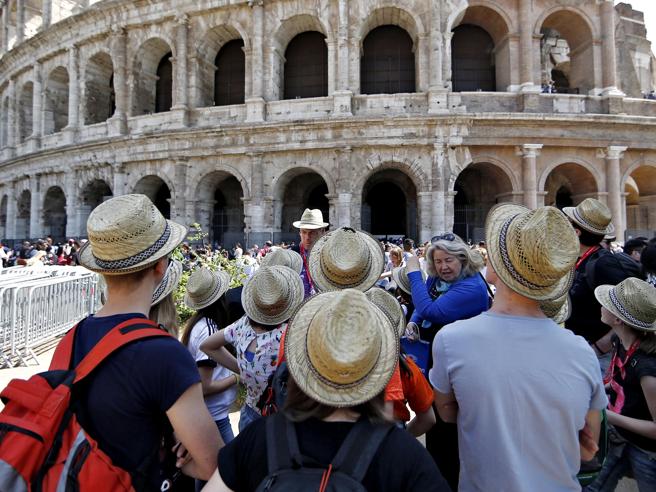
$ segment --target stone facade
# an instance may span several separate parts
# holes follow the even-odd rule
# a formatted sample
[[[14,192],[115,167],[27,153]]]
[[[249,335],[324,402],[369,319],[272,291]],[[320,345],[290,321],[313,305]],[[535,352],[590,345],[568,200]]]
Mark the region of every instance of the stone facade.
[[[137,191],[149,195],[166,215],[187,225],[198,221],[216,242],[286,240],[298,238],[291,225],[306,206],[323,208],[333,226],[359,226],[378,235],[407,235],[424,241],[438,231],[453,229],[466,238],[481,239],[485,215],[495,203],[510,201],[534,207],[549,203],[565,207],[592,195],[610,205],[619,237],[656,232],[656,101],[640,98],[654,88],[654,64],[641,13],[604,0],[396,0],[167,0],[105,1],[5,0],[2,4],[0,51],[0,237],[12,240],[45,236],[83,236],[89,211],[108,197]],[[390,77],[413,75],[414,91],[380,94],[371,89],[365,59],[386,63],[368,41],[373,32],[410,38],[404,72]],[[290,77],[318,64],[312,55],[291,48],[299,33],[318,31],[324,39],[316,81],[319,97],[304,97]],[[488,45],[477,56],[475,44],[460,45],[462,28],[474,29]],[[485,72],[492,90],[453,90],[474,83]],[[549,75],[564,88],[560,93],[541,93]],[[222,49],[235,39],[241,42],[229,57]],[[484,66],[472,77],[467,64],[473,60]],[[218,105],[219,96],[239,99],[237,104]]]

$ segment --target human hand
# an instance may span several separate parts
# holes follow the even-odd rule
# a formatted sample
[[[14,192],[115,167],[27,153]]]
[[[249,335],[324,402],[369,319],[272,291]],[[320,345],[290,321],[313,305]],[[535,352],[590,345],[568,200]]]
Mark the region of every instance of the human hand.
[[[405,336],[409,339],[413,341],[416,341],[420,339],[419,330],[419,329],[418,325],[414,322],[409,322],[406,326],[405,332]]]
[[[417,256],[411,256],[407,258],[406,263],[406,268],[408,273],[416,271],[420,271],[420,267],[419,260]]]
[[[179,441],[172,447],[172,451],[176,454],[176,467],[181,468],[190,462],[192,458],[188,451],[183,444]]]

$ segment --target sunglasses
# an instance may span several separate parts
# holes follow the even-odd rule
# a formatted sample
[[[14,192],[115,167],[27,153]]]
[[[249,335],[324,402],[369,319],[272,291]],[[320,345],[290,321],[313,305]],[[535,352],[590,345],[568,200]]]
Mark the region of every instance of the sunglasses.
[[[449,241],[453,241],[457,238],[456,237],[453,233],[444,233],[446,234],[437,235],[432,237],[431,239],[431,243],[433,244],[441,240]]]

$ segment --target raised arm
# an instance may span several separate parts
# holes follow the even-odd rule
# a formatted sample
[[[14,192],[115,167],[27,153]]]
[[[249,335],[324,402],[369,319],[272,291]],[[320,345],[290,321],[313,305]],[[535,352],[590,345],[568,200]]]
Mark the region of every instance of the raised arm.
[[[225,329],[222,329],[208,337],[200,346],[200,350],[205,353],[211,358],[223,366],[236,373],[240,373],[236,358],[225,349],[227,342],[225,336]]]

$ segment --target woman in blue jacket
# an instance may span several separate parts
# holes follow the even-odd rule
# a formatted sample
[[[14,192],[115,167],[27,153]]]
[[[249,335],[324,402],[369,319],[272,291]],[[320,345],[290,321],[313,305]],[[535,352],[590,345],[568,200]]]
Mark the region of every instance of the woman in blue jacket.
[[[482,257],[478,251],[473,250],[455,234],[447,233],[433,237],[430,246],[426,252],[426,264],[428,279],[424,284],[417,257],[412,257],[407,260],[407,270],[412,292],[412,298],[415,308],[413,315],[407,326],[406,333],[411,332],[423,340],[432,343],[436,334],[443,326],[456,321],[473,317],[488,309],[490,300],[486,283],[480,272],[484,265]],[[459,467],[456,426],[441,421],[438,416],[436,425],[426,434],[426,446],[453,490],[457,490]],[[429,357],[429,369],[432,365],[432,353]]]

